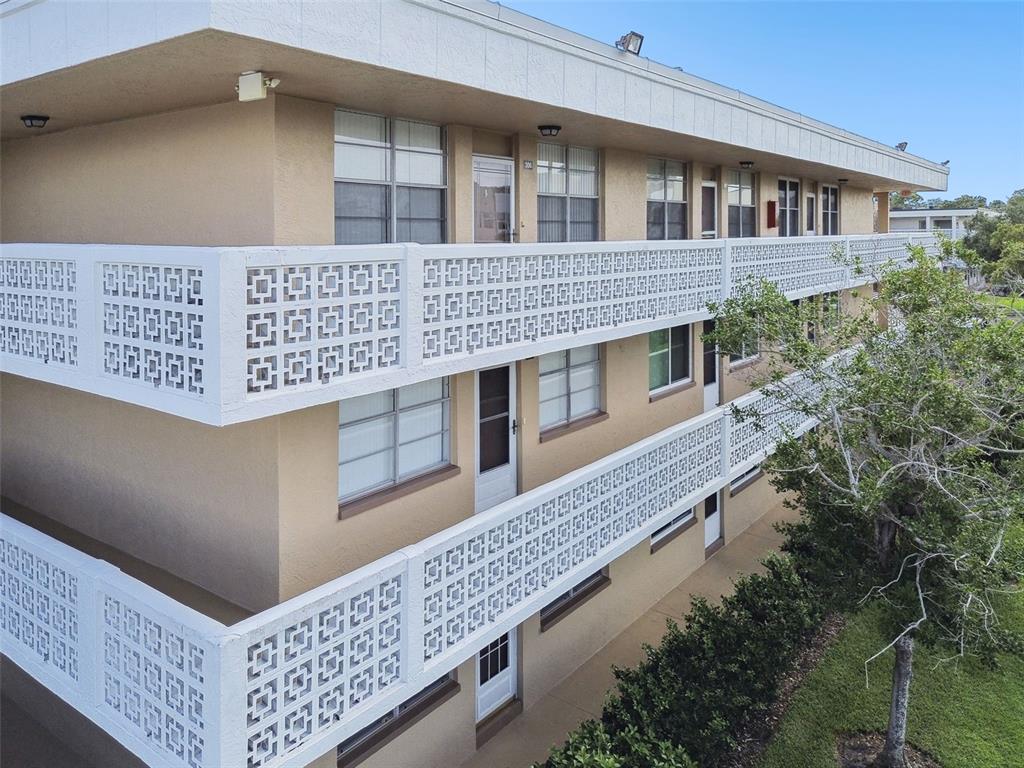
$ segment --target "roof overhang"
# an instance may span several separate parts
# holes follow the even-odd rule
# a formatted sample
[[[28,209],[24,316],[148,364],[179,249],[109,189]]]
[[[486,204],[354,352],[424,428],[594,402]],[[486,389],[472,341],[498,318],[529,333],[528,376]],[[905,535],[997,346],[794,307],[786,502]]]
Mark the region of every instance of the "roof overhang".
[[[14,5],[3,14],[3,84],[0,88],[0,133],[6,138],[39,134],[20,125],[21,113],[50,114],[45,132],[234,99],[238,74],[259,69],[282,79],[276,92],[375,112],[509,132],[534,131],[539,123],[561,123],[560,141],[618,147],[726,165],[753,159],[758,170],[802,175],[823,180],[847,178],[851,185],[878,190],[900,189],[945,190],[948,168],[608,46],[489,3],[400,0],[258,6],[202,0],[196,2],[139,4],[108,1],[106,16],[90,10],[91,29],[83,23],[83,11],[76,3],[53,0]]]

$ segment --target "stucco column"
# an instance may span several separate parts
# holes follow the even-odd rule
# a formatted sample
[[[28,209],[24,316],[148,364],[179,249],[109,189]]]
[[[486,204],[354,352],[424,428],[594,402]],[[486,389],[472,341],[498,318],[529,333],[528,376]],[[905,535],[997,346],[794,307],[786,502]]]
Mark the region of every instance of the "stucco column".
[[[778,236],[779,232],[778,223],[778,178],[776,174],[759,173],[757,178],[758,222],[758,236]],[[774,201],[776,205],[776,227],[768,227],[768,217],[767,213],[769,201]]]
[[[718,236],[723,238],[728,236],[728,200],[726,180],[727,180],[727,169],[722,166],[717,166],[715,170],[717,182],[717,195],[718,205],[717,224]]]
[[[472,174],[473,132],[471,127],[457,125],[446,126],[448,145],[448,195],[449,241],[456,243],[472,243],[474,234],[473,225],[473,186]]]
[[[890,200],[888,192],[883,191],[876,193],[877,205],[877,215],[875,231],[879,233],[889,233]]]
[[[646,158],[643,154],[619,149],[608,148],[602,151],[600,167],[600,218],[602,239],[607,241],[626,240],[642,240],[646,238]]]
[[[536,171],[537,153],[537,140],[535,136],[519,133],[514,138],[513,154],[515,165],[515,203],[517,224],[516,231],[516,242],[537,242],[537,175]]]
[[[693,162],[688,165],[687,192],[687,231],[690,239],[701,239],[701,204],[702,200],[701,185],[703,167],[700,163]]]

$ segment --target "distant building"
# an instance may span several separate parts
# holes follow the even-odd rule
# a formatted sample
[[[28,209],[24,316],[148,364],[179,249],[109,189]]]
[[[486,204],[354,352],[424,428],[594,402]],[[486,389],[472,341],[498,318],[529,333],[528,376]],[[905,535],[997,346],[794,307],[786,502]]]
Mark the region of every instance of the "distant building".
[[[967,235],[968,223],[979,212],[989,216],[997,216],[997,212],[982,208],[949,209],[928,208],[922,209],[890,210],[889,215],[889,232],[920,231],[938,231],[953,239],[958,239]]]

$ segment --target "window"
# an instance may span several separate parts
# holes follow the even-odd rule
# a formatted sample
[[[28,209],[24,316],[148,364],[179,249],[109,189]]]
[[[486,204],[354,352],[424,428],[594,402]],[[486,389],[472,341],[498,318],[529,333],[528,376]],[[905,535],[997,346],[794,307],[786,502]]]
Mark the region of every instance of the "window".
[[[729,354],[729,358],[730,364],[735,364],[752,360],[756,358],[759,354],[759,338],[755,328],[749,335],[740,345],[740,349]]]
[[[816,214],[815,197],[809,193],[806,197],[806,230],[807,234],[812,235],[816,232],[816,225],[815,216]]]
[[[549,429],[598,412],[601,408],[601,364],[598,344],[541,355],[539,359],[540,430]]]
[[[649,333],[649,390],[654,391],[670,385],[688,380],[691,375],[690,325],[681,325]]]
[[[397,731],[395,727],[402,718],[413,714],[426,702],[454,683],[453,673],[448,673],[384,714],[338,745],[337,754],[338,759],[352,758],[354,754],[363,752],[374,740],[388,732]]]
[[[761,469],[760,464],[756,464],[734,479],[730,484],[730,494],[734,494],[748,484],[754,481],[761,473]]]
[[[556,598],[541,609],[540,614],[541,625],[543,630],[555,618],[562,615],[577,602],[581,602],[583,597],[591,593],[597,587],[607,582],[608,577],[604,568],[587,577]]]
[[[752,237],[756,235],[756,210],[754,200],[754,173],[739,171],[729,171],[727,176],[728,232],[728,237]]]
[[[681,162],[657,159],[649,159],[647,173],[647,240],[682,239],[687,238],[686,193],[685,167]]]
[[[717,185],[714,173],[705,171],[705,175],[701,185],[701,235],[703,239],[717,238]]]
[[[365,114],[340,109],[335,111],[335,139],[334,162],[335,190],[335,243],[352,244],[399,242],[439,243],[446,241],[445,186],[445,130],[438,126]]]
[[[694,508],[690,508],[675,517],[651,533],[651,544],[652,546],[671,537],[677,531],[683,527],[695,517]]]
[[[799,236],[799,182],[793,180],[779,179],[778,183],[779,201],[779,214],[778,218],[779,230],[779,236]]]
[[[391,486],[449,463],[450,423],[449,380],[444,377],[396,389],[372,393],[340,402],[339,413],[339,501],[348,501],[373,491]]]
[[[483,648],[478,654],[479,670],[478,686],[484,685],[501,672],[507,669],[510,665],[510,655],[509,651],[510,633],[505,633],[497,639]]]
[[[538,242],[595,241],[599,239],[598,224],[598,150],[578,147],[539,143],[538,147],[537,178],[538,188]]]
[[[822,234],[827,235],[839,235],[839,189],[835,186],[824,185],[822,188]]]

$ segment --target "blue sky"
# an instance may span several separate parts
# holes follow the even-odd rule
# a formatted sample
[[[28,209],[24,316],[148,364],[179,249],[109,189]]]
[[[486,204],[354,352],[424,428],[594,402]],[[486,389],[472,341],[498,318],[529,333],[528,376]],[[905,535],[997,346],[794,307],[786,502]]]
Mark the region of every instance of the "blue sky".
[[[591,0],[532,2],[509,0],[504,5],[608,43],[632,29],[645,35],[642,55],[888,144],[909,141],[908,151],[936,161],[950,160],[949,196],[976,194],[1001,200],[1024,185],[1024,0],[1008,2],[680,2],[595,2]]]

